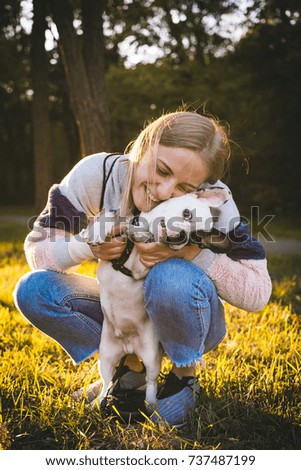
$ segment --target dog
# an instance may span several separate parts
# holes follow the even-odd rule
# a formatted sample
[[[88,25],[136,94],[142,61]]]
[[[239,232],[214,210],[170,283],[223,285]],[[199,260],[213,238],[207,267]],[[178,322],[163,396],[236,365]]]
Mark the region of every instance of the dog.
[[[157,381],[160,370],[163,350],[154,327],[145,310],[143,292],[143,282],[149,271],[141,262],[134,242],[154,242],[168,244],[172,249],[177,250],[188,244],[195,243],[202,247],[210,248],[220,252],[226,252],[229,248],[227,236],[213,230],[214,222],[211,209],[219,207],[230,198],[229,192],[223,188],[209,188],[164,201],[150,211],[141,213],[138,218],[134,217],[126,225],[126,234],[132,245],[132,250],[125,262],[121,264],[113,261],[100,261],[97,270],[97,278],[99,283],[101,303],[104,318],[99,351],[99,370],[103,385],[100,395],[96,398],[96,402],[100,405],[107,395],[112,385],[112,379],[116,365],[125,354],[136,354],[142,361],[146,370],[146,387],[145,400],[148,411],[156,409]],[[114,213],[112,213],[112,222],[107,222],[105,231],[99,217],[93,225],[93,236],[91,241],[91,232],[88,228],[80,233],[88,243],[96,244],[104,241],[105,236],[109,235],[114,225]]]

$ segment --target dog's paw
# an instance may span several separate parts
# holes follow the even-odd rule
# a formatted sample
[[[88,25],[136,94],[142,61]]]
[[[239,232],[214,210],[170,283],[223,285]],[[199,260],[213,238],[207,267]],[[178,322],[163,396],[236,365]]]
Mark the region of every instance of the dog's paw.
[[[151,403],[150,403],[145,400],[145,406],[147,413],[149,416],[157,410],[157,399],[155,402]]]
[[[105,242],[107,237],[110,236],[115,225],[115,211],[105,211],[94,217],[89,223],[87,227],[80,232],[80,236],[85,240],[85,242],[91,245],[96,245],[101,244]]]
[[[108,397],[104,397],[100,394],[92,401],[90,403],[91,408],[96,409],[104,410],[107,407],[108,403]]]

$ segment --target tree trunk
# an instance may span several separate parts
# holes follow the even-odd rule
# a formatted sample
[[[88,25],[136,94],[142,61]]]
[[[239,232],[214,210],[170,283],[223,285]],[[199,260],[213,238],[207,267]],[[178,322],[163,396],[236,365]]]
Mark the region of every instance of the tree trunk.
[[[86,66],[87,75],[93,99],[98,105],[99,115],[102,121],[108,143],[110,143],[109,109],[105,89],[105,46],[103,32],[103,25],[104,1],[94,0],[82,0],[82,13],[83,29],[84,33],[83,38],[83,53]]]
[[[73,25],[73,11],[68,0],[52,0],[48,3],[59,32],[59,46],[67,80],[71,104],[78,129],[82,157],[96,152],[110,150],[109,117],[104,84],[104,50],[102,34],[102,1],[90,0],[83,9],[84,23],[84,38],[76,34]]]
[[[45,205],[47,200],[48,190],[52,183],[52,158],[50,128],[48,93],[48,67],[47,56],[44,45],[45,41],[45,29],[46,29],[44,0],[34,0],[33,5],[34,19],[32,31],[32,77],[34,94],[33,99],[32,113],[33,133],[33,143],[35,163],[35,209],[38,214]]]

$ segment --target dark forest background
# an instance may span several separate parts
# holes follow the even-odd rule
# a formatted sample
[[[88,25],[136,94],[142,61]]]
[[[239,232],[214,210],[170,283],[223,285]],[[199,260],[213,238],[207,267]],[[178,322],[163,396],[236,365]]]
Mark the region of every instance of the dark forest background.
[[[50,185],[59,181],[81,157],[99,151],[123,152],[128,142],[136,136],[147,120],[160,116],[163,111],[173,111],[184,103],[194,109],[218,116],[221,121],[229,124],[233,141],[231,167],[226,178],[242,211],[248,216],[251,205],[259,205],[267,213],[294,216],[300,213],[301,193],[300,137],[301,131],[301,5],[299,0],[249,0],[245,2],[213,0],[196,1],[158,0],[33,0],[33,12],[26,13],[24,2],[13,0],[0,0],[0,156],[1,160],[0,185],[0,204],[31,204],[39,211],[45,204]],[[238,14],[244,4],[246,13],[240,17],[245,32],[237,43],[226,30],[224,14]],[[129,68],[126,50],[138,47],[141,52],[141,62]],[[150,65],[145,46],[159,46],[160,58]],[[45,33],[53,38],[53,49],[45,50]],[[29,30],[24,22],[24,13],[33,23]]]

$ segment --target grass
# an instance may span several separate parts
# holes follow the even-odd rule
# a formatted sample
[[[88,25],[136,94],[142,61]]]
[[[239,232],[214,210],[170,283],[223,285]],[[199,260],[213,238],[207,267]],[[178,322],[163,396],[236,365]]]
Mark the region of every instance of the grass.
[[[301,393],[301,341],[300,328],[301,258],[297,256],[273,256],[268,259],[274,287],[272,297],[268,306],[258,313],[246,312],[227,305],[226,310],[228,329],[227,337],[218,349],[206,355],[206,367],[200,370],[201,396],[193,413],[188,427],[181,431],[149,423],[133,426],[123,427],[111,419],[102,417],[100,412],[86,409],[83,402],[73,402],[71,392],[99,377],[93,358],[76,367],[58,345],[30,325],[15,308],[12,297],[12,291],[19,277],[29,270],[21,247],[26,231],[22,226],[1,224],[0,250],[0,333],[1,337],[0,348],[1,360],[0,365],[1,389],[0,410],[0,449],[236,449],[299,449],[301,445],[300,399]],[[95,262],[87,262],[79,269],[83,273],[94,276],[96,266]],[[170,366],[165,362],[164,367]]]
[[[7,215],[11,215],[26,216],[30,217],[34,214],[35,214],[34,208],[33,206],[25,205],[1,205],[0,203],[0,215],[2,216]]]

